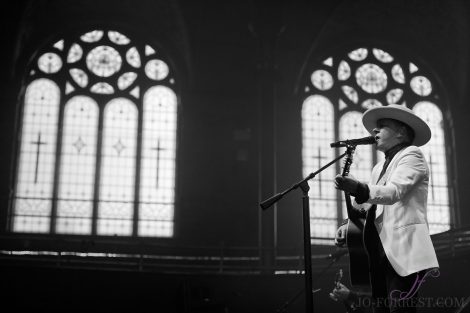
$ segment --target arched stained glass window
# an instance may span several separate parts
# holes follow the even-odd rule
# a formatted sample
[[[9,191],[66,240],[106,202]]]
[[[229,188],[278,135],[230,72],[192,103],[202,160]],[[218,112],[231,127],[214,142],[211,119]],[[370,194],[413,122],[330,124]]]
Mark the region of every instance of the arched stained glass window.
[[[132,235],[132,222],[133,218],[136,152],[137,134],[137,123],[138,119],[136,107],[131,101],[123,98],[119,98],[113,100],[105,106],[104,117],[101,172],[100,174],[99,197],[100,200],[98,208],[98,226],[97,233],[101,235]]]
[[[95,101],[89,97],[85,96],[75,96],[69,100],[65,106],[60,173],[58,188],[57,221],[56,229],[57,233],[91,234],[93,206],[95,173],[99,109]]]
[[[13,230],[18,232],[29,231],[45,233],[50,231],[50,221],[54,182],[54,165],[56,161],[56,140],[58,133],[60,91],[56,83],[48,79],[42,78],[34,81],[28,86],[24,99],[23,123],[22,128],[19,160],[13,217]],[[57,65],[56,61],[51,61],[53,65]]]
[[[302,109],[303,139],[303,145],[304,175],[306,176],[315,170],[319,168],[329,160],[334,158],[334,151],[330,149],[326,150],[321,148],[334,140],[334,109],[329,99],[320,95],[311,95],[304,101]],[[337,222],[336,193],[332,185],[331,177],[334,176],[334,168],[330,167],[317,175],[315,179],[309,181],[310,191],[311,223],[311,228],[312,236],[317,237],[314,241],[316,243],[325,243],[329,241],[318,237],[330,237],[334,235]]]
[[[435,102],[443,97],[439,95],[439,87],[426,72],[414,63],[378,48],[361,47],[341,54],[329,56],[322,61],[315,64],[310,73],[306,74],[302,109],[303,167],[304,174],[308,174],[324,165],[342,153],[342,149],[332,149],[329,144],[336,140],[363,137],[368,135],[361,121],[363,111],[373,107],[394,104],[400,104],[411,108],[426,121],[432,130],[433,136],[430,142],[422,148],[431,167],[430,192],[428,199],[428,218],[431,234],[448,230],[451,224],[450,217],[451,202],[446,155],[445,150],[446,140],[443,116],[441,107],[446,103]],[[312,201],[311,207],[312,243],[320,243],[333,244],[333,240],[325,240],[324,237],[333,238],[336,229],[342,219],[347,218],[343,202],[343,193],[335,191],[332,181],[333,177],[342,170],[342,164],[338,164],[323,172],[323,178],[314,181],[310,192]],[[361,180],[368,182],[373,165],[383,159],[383,153],[377,153],[371,146],[357,146],[350,174]],[[324,207],[333,208],[333,212],[325,210]],[[322,130],[327,123],[328,131]]]
[[[447,176],[448,171],[447,166],[443,118],[441,110],[433,103],[427,101],[423,101],[417,103],[413,108],[416,114],[426,121],[432,132],[432,137],[429,143],[421,148],[427,160],[430,171],[430,177],[428,193],[428,221],[431,233],[436,233],[448,230],[450,223],[450,217],[448,213],[450,209],[449,193],[448,190],[449,188]]]
[[[139,230],[142,235],[151,235],[158,231],[161,235],[172,236],[174,187],[175,181],[174,172],[175,156],[176,149],[175,144],[176,140],[175,136],[177,100],[174,92],[169,88],[161,86],[157,86],[148,90],[144,97],[144,128],[142,144],[142,165],[140,197],[141,200],[139,212],[140,216],[139,220],[140,224]]]
[[[90,235],[171,237],[174,233],[173,228],[176,162],[178,103],[175,89],[177,85],[172,68],[163,52],[152,44],[136,41],[129,36],[114,30],[99,29],[84,33],[77,37],[64,37],[40,51],[28,70],[22,113],[15,183],[10,216],[10,230],[14,232],[47,233]]]

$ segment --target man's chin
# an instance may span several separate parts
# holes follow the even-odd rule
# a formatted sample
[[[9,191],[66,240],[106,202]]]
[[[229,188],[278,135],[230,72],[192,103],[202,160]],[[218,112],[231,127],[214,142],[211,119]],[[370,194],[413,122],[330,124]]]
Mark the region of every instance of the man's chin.
[[[383,152],[384,152],[384,148],[383,145],[381,145],[377,144],[376,146],[375,144],[376,150]]]

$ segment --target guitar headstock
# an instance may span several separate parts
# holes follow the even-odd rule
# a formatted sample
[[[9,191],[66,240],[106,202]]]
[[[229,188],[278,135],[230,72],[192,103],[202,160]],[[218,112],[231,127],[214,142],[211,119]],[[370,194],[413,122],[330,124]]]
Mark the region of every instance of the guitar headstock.
[[[349,145],[347,147],[346,153],[346,157],[344,161],[344,166],[342,176],[348,176],[350,169],[350,167],[353,161],[353,155],[355,151],[356,147],[357,146]]]

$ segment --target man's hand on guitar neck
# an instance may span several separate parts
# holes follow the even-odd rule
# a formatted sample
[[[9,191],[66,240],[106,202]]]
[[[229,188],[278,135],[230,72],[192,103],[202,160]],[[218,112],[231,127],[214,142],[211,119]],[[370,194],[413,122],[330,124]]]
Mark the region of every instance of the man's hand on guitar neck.
[[[338,174],[335,178],[334,181],[336,190],[337,189],[342,190],[349,193],[354,194],[356,193],[359,183],[354,177],[350,176],[343,176]]]
[[[342,190],[351,195],[355,197],[356,202],[359,204],[365,203],[369,198],[369,188],[367,184],[361,182],[356,179],[351,175],[347,176],[337,175],[334,179],[335,189]]]

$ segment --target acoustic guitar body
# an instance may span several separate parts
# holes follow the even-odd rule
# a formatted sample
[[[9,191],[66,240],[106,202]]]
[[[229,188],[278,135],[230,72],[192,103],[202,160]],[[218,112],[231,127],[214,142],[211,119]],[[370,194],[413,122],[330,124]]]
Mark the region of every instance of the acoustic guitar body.
[[[347,245],[349,256],[350,281],[353,286],[366,286],[370,285],[369,269],[368,262],[368,255],[364,246],[363,239],[364,219],[356,218],[358,219],[352,219],[350,218],[347,225],[346,245]]]

